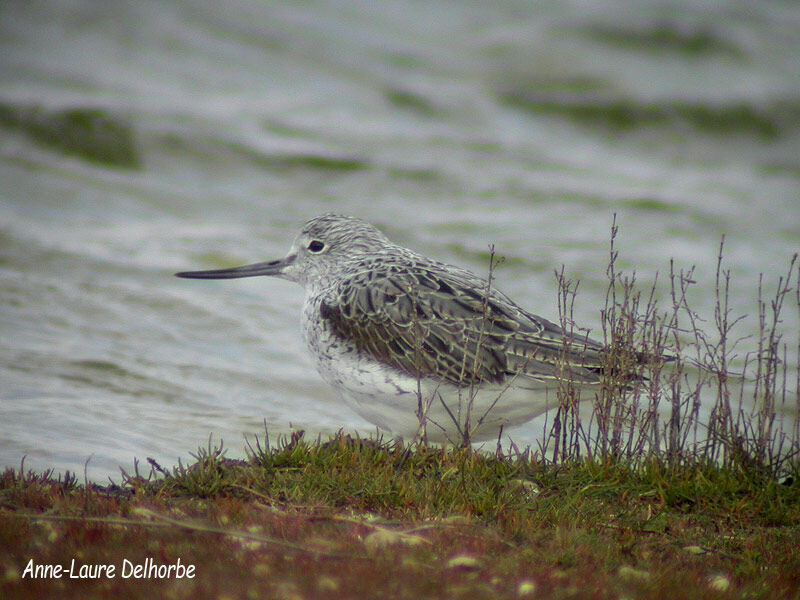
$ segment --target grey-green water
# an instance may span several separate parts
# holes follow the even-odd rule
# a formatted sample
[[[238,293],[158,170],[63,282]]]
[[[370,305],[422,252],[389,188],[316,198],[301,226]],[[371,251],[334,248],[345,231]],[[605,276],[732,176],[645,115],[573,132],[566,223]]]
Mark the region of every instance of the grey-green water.
[[[396,2],[111,2],[69,1],[0,3],[0,465],[47,467],[82,471],[87,458],[89,478],[101,479],[150,455],[168,466],[214,434],[239,454],[246,434],[262,433],[265,418],[273,435],[295,426],[312,433],[372,429],[340,404],[312,370],[297,332],[301,290],[283,281],[192,282],[172,277],[173,271],[227,266],[282,256],[302,221],[327,211],[358,215],[383,228],[393,239],[434,257],[485,273],[490,243],[507,259],[496,273],[498,286],[534,312],[556,319],[555,267],[582,281],[574,315],[582,326],[598,329],[612,214],[618,213],[620,261],[646,284],[674,258],[680,268],[698,265],[696,308],[711,318],[714,263],[720,238],[725,233],[735,312],[752,314],[759,272],[772,283],[800,246],[800,7],[790,2]],[[541,424],[534,423],[511,434],[520,445],[532,442]],[[796,335],[796,317],[789,315],[786,329]]]

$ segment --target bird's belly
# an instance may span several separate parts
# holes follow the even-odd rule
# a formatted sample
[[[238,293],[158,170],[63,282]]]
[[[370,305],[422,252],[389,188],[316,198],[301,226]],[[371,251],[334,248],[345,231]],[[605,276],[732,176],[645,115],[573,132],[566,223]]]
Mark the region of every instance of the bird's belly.
[[[411,439],[421,431],[421,423],[425,423],[425,432],[429,441],[459,443],[465,439],[465,432],[472,442],[495,438],[501,429],[524,423],[557,405],[555,390],[546,388],[527,389],[498,385],[460,388],[452,384],[427,378],[418,379],[395,368],[375,360],[333,340],[318,337],[307,339],[316,368],[322,377],[359,416],[394,436]]]
[[[495,439],[501,431],[526,422],[557,405],[556,393],[550,390],[488,389],[459,389],[452,385],[436,384],[432,381],[423,381],[420,389],[396,394],[376,394],[374,390],[365,392],[361,387],[342,388],[340,392],[351,407],[363,418],[395,436],[410,439],[424,431],[428,441],[458,444],[467,439],[473,442]]]
[[[337,337],[324,326],[310,326],[310,319],[304,319],[303,334],[316,367],[323,379],[336,390],[343,399],[359,416],[394,436],[410,439],[422,431],[420,423],[424,423],[427,439],[434,442],[461,443],[467,436],[472,442],[493,439],[503,429],[524,423],[558,405],[555,386],[550,387],[527,380],[524,386],[494,384],[460,388],[454,384],[427,378],[420,379],[358,351],[356,347]]]

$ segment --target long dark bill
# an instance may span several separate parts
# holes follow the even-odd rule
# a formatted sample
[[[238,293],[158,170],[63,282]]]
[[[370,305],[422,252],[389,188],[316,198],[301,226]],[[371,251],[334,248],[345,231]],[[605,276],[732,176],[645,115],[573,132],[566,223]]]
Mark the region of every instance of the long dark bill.
[[[293,257],[286,259],[252,264],[233,268],[213,270],[193,271],[179,272],[174,275],[183,278],[208,279],[222,279],[239,278],[259,276],[275,276],[280,274],[284,268],[293,261]]]

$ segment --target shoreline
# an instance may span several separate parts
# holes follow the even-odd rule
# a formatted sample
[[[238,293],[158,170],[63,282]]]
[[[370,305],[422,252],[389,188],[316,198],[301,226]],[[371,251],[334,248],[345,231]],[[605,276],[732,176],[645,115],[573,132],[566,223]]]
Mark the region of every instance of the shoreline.
[[[400,597],[467,598],[598,598],[711,597],[794,598],[800,589],[800,558],[785,549],[800,545],[800,482],[795,478],[780,482],[754,470],[698,464],[670,468],[658,459],[636,465],[623,460],[587,460],[545,465],[529,454],[502,457],[468,450],[425,446],[409,447],[339,435],[326,442],[306,442],[299,435],[270,449],[257,449],[246,461],[226,459],[222,448],[198,449],[195,464],[129,475],[122,485],[100,486],[7,469],[0,478],[0,567],[3,573],[0,595],[14,598],[128,595],[165,594],[177,598],[247,597],[338,598]],[[50,578],[29,576],[50,566]]]

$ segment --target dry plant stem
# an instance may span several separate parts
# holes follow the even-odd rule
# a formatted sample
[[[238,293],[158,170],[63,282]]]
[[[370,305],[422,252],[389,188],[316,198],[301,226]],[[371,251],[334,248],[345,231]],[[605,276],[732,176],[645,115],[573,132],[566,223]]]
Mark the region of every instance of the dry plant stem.
[[[792,279],[797,259],[796,254],[792,259],[787,275],[778,279],[775,295],[770,301],[768,312],[766,303],[763,299],[763,278],[759,278],[758,294],[759,338],[756,379],[753,395],[753,405],[755,409],[756,430],[751,433],[755,443],[755,452],[760,462],[772,465],[783,452],[785,438],[780,421],[776,424],[776,416],[779,406],[785,406],[787,391],[787,365],[786,358],[788,351],[787,344],[782,342],[782,336],[779,329],[785,299],[792,291]]]
[[[487,322],[489,315],[489,301],[495,269],[499,262],[496,258],[494,245],[490,245],[489,273],[483,300],[481,328],[477,338],[471,366],[466,363],[470,352],[465,350],[463,354],[459,379],[470,382],[466,399],[459,393],[458,406],[455,413],[438,392],[438,385],[428,399],[423,397],[421,382],[423,344],[426,332],[422,330],[418,319],[414,318],[412,324],[415,342],[415,363],[417,367],[417,408],[416,413],[419,423],[419,429],[415,439],[423,443],[427,442],[426,434],[428,425],[433,425],[444,431],[443,425],[431,421],[428,416],[432,403],[438,398],[443,408],[455,426],[458,433],[458,440],[448,440],[456,446],[467,447],[471,444],[472,433],[479,427],[507,389],[512,385],[513,379],[500,392],[495,400],[477,420],[474,426],[471,426],[475,398],[477,394],[477,376],[479,369],[480,351],[485,339]],[[409,290],[409,297],[415,298],[413,290]],[[413,315],[418,315],[415,306]]]
[[[545,432],[536,449],[542,460],[558,464],[585,458],[603,460],[623,458],[635,465],[652,458],[672,469],[709,462],[776,472],[800,454],[800,399],[796,391],[800,385],[800,335],[797,341],[797,372],[791,378],[786,358],[792,353],[782,337],[782,315],[787,297],[793,294],[800,322],[800,266],[795,255],[791,260],[787,274],[778,278],[775,295],[768,298],[763,277],[758,281],[758,339],[734,336],[747,317],[734,315],[730,302],[732,273],[724,265],[725,237],[720,241],[715,270],[713,316],[707,323],[690,307],[689,294],[696,282],[696,268],[678,270],[673,260],[669,264],[669,304],[663,310],[657,301],[658,274],[645,296],[639,291],[635,274],[628,275],[618,272],[616,239],[619,231],[615,217],[611,230],[606,298],[601,314],[603,338],[606,345],[603,376],[590,419],[581,420],[579,391],[566,360],[566,338],[561,360],[554,414],[545,413]],[[462,447],[469,446],[474,428],[480,426],[496,404],[491,405],[483,415],[473,415],[479,355],[490,316],[489,300],[496,264],[494,246],[490,246],[489,274],[483,301],[483,320],[474,351],[463,353],[461,372],[465,397],[457,409],[445,406],[448,416],[457,426],[460,439],[450,441]],[[573,310],[579,284],[567,278],[563,265],[557,272],[559,323],[570,340],[576,337]],[[428,423],[427,410],[438,394],[426,399],[418,386],[418,413],[421,441]],[[757,350],[739,359],[735,351],[745,342],[757,342]],[[784,427],[782,411],[790,405],[795,412],[791,426]],[[417,323],[417,352],[421,352],[424,333]],[[730,365],[743,361],[742,373],[733,372]],[[513,382],[513,378],[495,399],[496,403]],[[709,402],[709,410],[701,412],[702,403]],[[522,452],[511,443],[518,456]]]
[[[431,403],[431,399],[426,400],[423,397],[421,386],[422,358],[423,332],[420,329],[420,323],[416,316],[418,313],[415,300],[416,296],[410,288],[407,293],[412,300],[412,313],[414,316],[411,326],[413,330],[414,344],[414,362],[417,373],[416,382],[417,405],[416,414],[419,425],[415,438],[423,444],[427,443],[427,424],[428,420],[427,416]]]
[[[574,303],[578,287],[578,283],[566,278],[563,265],[556,275],[558,286],[558,305],[560,325],[567,334],[563,341],[559,366],[560,375],[556,392],[558,407],[551,432],[547,439],[554,439],[553,461],[563,460],[569,457],[579,458],[584,451],[590,457],[593,449],[589,432],[584,429],[579,409],[580,389],[572,377],[571,368],[567,358],[568,348],[568,339],[575,336]],[[548,446],[545,442],[543,450]]]
[[[794,426],[792,434],[792,438],[800,445],[800,327],[799,325],[796,353],[795,378],[795,411]],[[800,325],[800,264],[797,263],[797,254],[792,258],[797,266],[797,272],[795,288],[796,314],[796,322]]]
[[[606,302],[601,314],[606,348],[604,380],[588,425],[581,422],[567,372],[559,388],[559,408],[539,449],[556,463],[585,456],[602,459],[617,457],[636,461],[652,455],[674,467],[704,461],[763,468],[773,471],[800,452],[800,418],[797,414],[789,431],[782,427],[779,410],[791,396],[785,357],[789,354],[787,345],[781,342],[781,316],[786,296],[794,291],[800,309],[800,284],[796,283],[797,261],[793,257],[787,275],[778,279],[776,295],[769,301],[764,300],[764,283],[759,281],[758,349],[754,357],[746,356],[743,374],[731,372],[736,350],[746,339],[733,336],[746,318],[734,316],[730,303],[731,273],[724,266],[724,237],[719,246],[715,279],[714,335],[707,333],[702,320],[690,307],[687,291],[695,282],[695,269],[676,272],[674,262],[670,262],[670,308],[660,311],[656,298],[657,276],[647,297],[638,292],[635,277],[618,273],[616,242],[618,228],[612,224]],[[577,286],[566,278],[563,268],[556,275],[559,286],[559,312],[563,329],[572,328],[571,312]],[[754,381],[752,409],[745,409],[743,384]],[[708,421],[701,421],[701,402],[711,400]],[[665,369],[665,356],[669,356],[670,368]],[[666,401],[666,412],[660,409]]]
[[[681,272],[676,275],[675,270],[674,260],[670,260],[670,291],[672,303],[672,317],[668,325],[676,358],[673,369],[669,376],[666,387],[669,393],[670,409],[669,420],[665,427],[667,461],[672,465],[679,463],[686,448],[690,428],[682,426],[684,412],[688,403],[683,401],[681,394],[684,365],[682,354],[681,338],[679,334],[680,328],[680,311],[686,300],[686,293],[689,285],[694,282],[693,277],[693,268],[687,273]],[[699,403],[695,402],[696,408],[699,411]]]
[[[475,398],[477,392],[476,383],[479,364],[480,351],[485,339],[489,308],[489,300],[494,273],[496,266],[494,245],[490,245],[489,248],[490,253],[489,266],[486,289],[484,294],[482,310],[481,328],[479,332],[474,355],[470,380],[470,385],[463,431],[462,444],[465,448],[469,445],[472,431],[470,427],[470,421]],[[476,427],[483,421],[485,415],[482,414]],[[498,397],[492,406],[497,403]],[[486,411],[491,410],[491,407]]]
[[[485,339],[487,322],[489,311],[489,299],[491,291],[491,286],[494,279],[494,271],[503,259],[496,259],[495,252],[495,248],[492,243],[489,247],[490,254],[489,271],[487,282],[486,292],[484,298],[482,323],[475,355],[474,371],[472,381],[474,382],[476,378],[478,365],[477,360],[482,344]],[[522,366],[518,368],[515,374],[511,377],[486,410],[478,419],[476,423],[475,429],[481,426],[484,420],[493,409],[506,391],[513,385],[517,378],[524,370],[533,357],[532,355]],[[473,384],[470,391],[470,414],[477,390]]]

